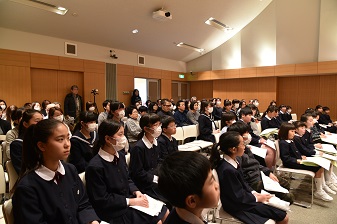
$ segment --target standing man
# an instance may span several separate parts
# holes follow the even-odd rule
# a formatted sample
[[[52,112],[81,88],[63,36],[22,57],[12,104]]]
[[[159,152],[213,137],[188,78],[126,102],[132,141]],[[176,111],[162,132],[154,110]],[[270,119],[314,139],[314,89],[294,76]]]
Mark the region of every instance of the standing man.
[[[82,96],[78,95],[78,87],[77,85],[73,85],[71,88],[71,93],[67,94],[64,101],[64,115],[69,115],[69,116],[74,118],[75,120],[79,115],[82,110],[83,106]]]

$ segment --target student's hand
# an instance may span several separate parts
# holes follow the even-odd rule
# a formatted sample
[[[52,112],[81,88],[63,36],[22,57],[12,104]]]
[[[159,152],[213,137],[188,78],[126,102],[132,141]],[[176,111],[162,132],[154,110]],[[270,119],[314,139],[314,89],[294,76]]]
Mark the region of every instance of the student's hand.
[[[146,197],[147,196],[144,196],[140,198],[130,198],[129,200],[129,204],[130,206],[134,206],[149,207],[148,201]]]
[[[220,130],[218,129],[216,130],[214,130],[213,133],[214,134],[220,133]]]
[[[301,156],[302,160],[306,160],[306,156]]]
[[[322,133],[320,134],[320,138],[326,138],[326,135]],[[329,134],[331,134],[330,132]]]
[[[278,178],[272,173],[270,173],[269,176],[271,179],[277,182],[279,182]]]
[[[266,143],[266,140],[264,138],[260,138],[259,141],[259,143]]]
[[[322,143],[318,143],[313,145],[317,148],[323,149],[322,148],[324,147],[320,144]]]
[[[322,156],[323,156],[324,153],[321,151],[319,151],[319,155]]]
[[[303,160],[297,159],[297,164],[301,164],[301,161]]]
[[[146,196],[144,195],[139,191],[135,191],[137,192],[134,192],[134,194],[136,197],[137,198],[141,198]]]
[[[88,224],[99,224],[99,222],[97,221],[93,221]]]
[[[271,194],[263,194],[255,193],[254,195],[257,199],[258,202],[263,202],[261,203],[265,202],[268,202],[269,200],[272,196]]]

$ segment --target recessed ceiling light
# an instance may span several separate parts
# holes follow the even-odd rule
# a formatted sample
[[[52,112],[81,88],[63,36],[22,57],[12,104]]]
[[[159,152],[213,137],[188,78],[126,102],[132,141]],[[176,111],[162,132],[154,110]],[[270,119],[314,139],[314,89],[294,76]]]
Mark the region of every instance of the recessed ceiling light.
[[[140,31],[137,29],[136,29],[132,30],[133,35],[134,34],[136,34]]]
[[[186,44],[182,42],[179,43],[175,46],[185,48],[187,49],[194,50],[200,53],[202,53],[205,49],[200,48],[187,44]]]
[[[49,3],[37,0],[10,0],[10,1],[22,4],[24,5],[33,7],[48,11],[61,15],[65,15],[67,13],[68,9],[65,8],[60,6],[53,5]]]
[[[225,24],[224,24],[217,20],[211,17],[206,21],[205,22],[205,23],[213,27],[221,30],[222,31],[229,32],[227,31],[233,30],[233,28]]]

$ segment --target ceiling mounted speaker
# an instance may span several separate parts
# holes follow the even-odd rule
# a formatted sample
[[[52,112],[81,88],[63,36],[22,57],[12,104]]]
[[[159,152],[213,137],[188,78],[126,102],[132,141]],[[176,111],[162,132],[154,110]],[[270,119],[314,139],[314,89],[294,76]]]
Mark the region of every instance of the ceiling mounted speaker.
[[[77,56],[77,44],[76,44],[65,42],[65,55]]]
[[[145,65],[145,57],[140,55],[138,55],[138,65]]]

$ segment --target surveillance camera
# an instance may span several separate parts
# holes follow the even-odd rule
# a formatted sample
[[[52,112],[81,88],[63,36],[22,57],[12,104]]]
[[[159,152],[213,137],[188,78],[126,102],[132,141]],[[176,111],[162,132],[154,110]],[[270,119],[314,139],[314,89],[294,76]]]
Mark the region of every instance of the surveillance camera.
[[[170,17],[171,13],[169,12],[165,12],[165,15],[166,17]]]

